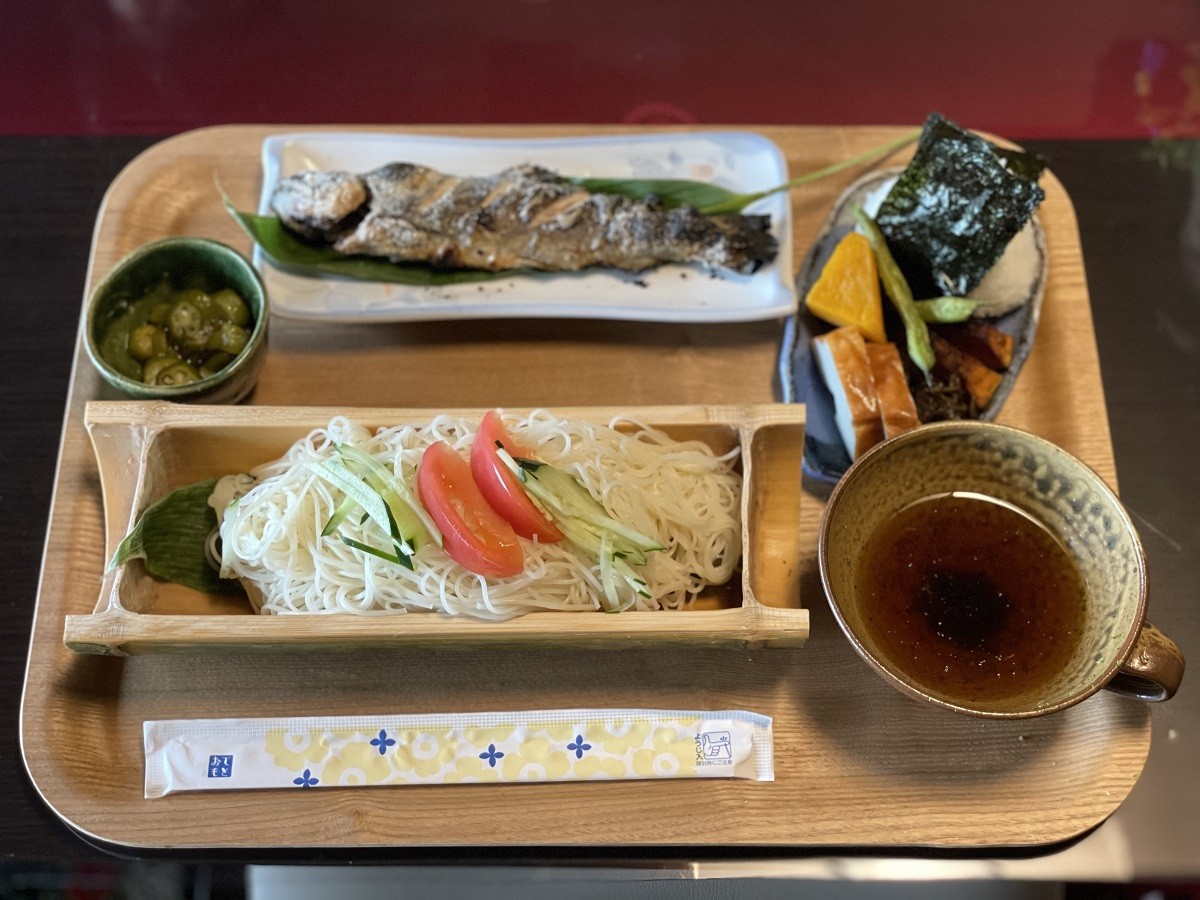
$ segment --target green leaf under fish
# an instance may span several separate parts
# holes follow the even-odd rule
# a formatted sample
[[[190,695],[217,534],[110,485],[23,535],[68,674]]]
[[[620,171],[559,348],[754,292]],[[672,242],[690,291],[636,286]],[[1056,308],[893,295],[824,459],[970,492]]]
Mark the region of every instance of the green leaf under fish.
[[[916,297],[947,295],[962,297],[969,293],[998,260],[1011,239],[1021,230],[1045,195],[1037,182],[1046,162],[1037,155],[1000,148],[933,113],[927,120],[914,157],[883,202],[875,218]]]
[[[315,247],[305,243],[286,229],[277,217],[259,215],[238,211],[226,197],[224,204],[228,212],[272,260],[284,266],[358,280],[428,286],[433,286],[494,280],[521,274],[520,270],[493,271],[464,269],[442,270],[419,264],[402,264],[381,258],[340,254],[332,249]]]
[[[208,538],[217,525],[215,511],[207,504],[216,484],[216,480],[208,480],[177,489],[145,511],[132,530],[120,544],[109,565],[110,571],[134,559],[142,559],[146,568],[152,575],[204,592],[214,594],[239,595],[244,592],[236,580],[222,579],[209,562],[206,550]]]

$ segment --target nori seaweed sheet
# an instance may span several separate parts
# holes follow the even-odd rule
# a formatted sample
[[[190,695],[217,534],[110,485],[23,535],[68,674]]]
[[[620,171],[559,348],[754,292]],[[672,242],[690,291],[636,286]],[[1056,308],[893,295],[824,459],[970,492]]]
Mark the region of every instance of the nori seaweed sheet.
[[[1010,240],[1021,230],[1045,195],[1037,183],[1046,161],[1037,155],[1003,149],[962,129],[935,113],[929,114],[914,157],[884,201],[875,218],[917,298],[944,295],[963,296],[973,289],[1000,257]]]

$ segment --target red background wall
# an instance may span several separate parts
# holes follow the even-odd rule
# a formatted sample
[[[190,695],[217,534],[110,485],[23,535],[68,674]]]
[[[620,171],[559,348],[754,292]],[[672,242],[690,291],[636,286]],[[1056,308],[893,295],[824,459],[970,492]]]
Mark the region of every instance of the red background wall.
[[[0,133],[35,134],[169,133],[222,122],[483,122],[918,123],[931,108],[971,126],[1016,138],[1200,135],[1200,7],[1195,0],[913,0],[907,3],[768,0],[764,2],[523,0],[453,2],[162,0],[50,0],[44,3],[5,0],[0,18]]]

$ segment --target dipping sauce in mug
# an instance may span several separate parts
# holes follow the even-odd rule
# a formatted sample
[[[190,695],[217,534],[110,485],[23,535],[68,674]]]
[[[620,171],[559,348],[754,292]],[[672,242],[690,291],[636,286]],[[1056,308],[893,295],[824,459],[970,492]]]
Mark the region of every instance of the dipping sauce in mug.
[[[1043,525],[1011,505],[981,494],[957,492],[926,497],[915,501],[881,524],[866,541],[858,581],[859,603],[866,635],[894,667],[928,689],[967,704],[1036,693],[1068,666],[1080,640],[1085,614],[1085,584],[1067,549]]]

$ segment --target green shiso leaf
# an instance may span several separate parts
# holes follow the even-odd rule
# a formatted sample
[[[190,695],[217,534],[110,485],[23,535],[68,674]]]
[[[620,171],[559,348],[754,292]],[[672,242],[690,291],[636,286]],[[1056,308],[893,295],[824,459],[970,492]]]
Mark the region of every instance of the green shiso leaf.
[[[146,568],[152,575],[210,594],[242,594],[242,589],[236,580],[222,579],[208,561],[205,547],[210,534],[217,527],[216,513],[207,503],[217,480],[209,480],[177,489],[145,511],[133,529],[120,544],[109,565],[110,570],[121,566],[133,559],[142,559]]]
[[[280,265],[358,280],[428,286],[433,286],[494,280],[518,274],[517,270],[495,272],[480,270],[442,270],[423,265],[394,263],[387,259],[362,256],[348,256],[327,248],[314,247],[305,243],[288,231],[277,217],[257,215],[239,211],[225,198],[224,205],[228,212],[271,259]]]

